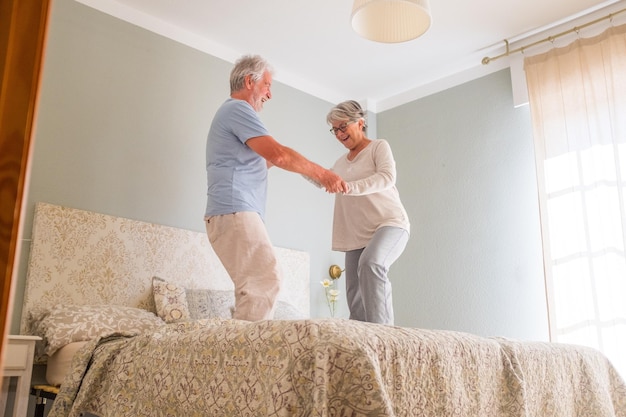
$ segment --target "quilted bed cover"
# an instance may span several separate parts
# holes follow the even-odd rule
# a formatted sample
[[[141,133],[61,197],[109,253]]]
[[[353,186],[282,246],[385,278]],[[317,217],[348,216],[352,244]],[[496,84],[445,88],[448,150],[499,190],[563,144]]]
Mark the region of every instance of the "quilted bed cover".
[[[577,346],[479,337],[465,333],[404,328],[333,319],[250,322],[214,319],[171,324],[154,333],[131,336],[118,334],[90,342],[75,356],[71,372],[66,378],[49,415],[79,417],[83,412],[102,417],[144,416],[351,416],[481,416],[542,416],[626,417],[626,385],[605,357],[593,349]]]

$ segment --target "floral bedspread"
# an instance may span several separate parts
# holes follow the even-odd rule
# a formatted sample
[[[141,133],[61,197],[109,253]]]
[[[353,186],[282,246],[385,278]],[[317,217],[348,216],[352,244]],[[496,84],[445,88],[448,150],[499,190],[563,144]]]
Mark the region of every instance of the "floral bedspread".
[[[248,322],[232,320],[212,320],[171,324],[155,333],[132,336],[118,335],[91,342],[75,356],[72,371],[66,378],[49,415],[77,417],[86,412],[102,417],[147,416],[225,416],[346,416],[464,416],[543,416],[626,417],[626,385],[603,355],[592,349],[575,346],[484,338],[464,333],[394,327],[346,320],[313,320]]]

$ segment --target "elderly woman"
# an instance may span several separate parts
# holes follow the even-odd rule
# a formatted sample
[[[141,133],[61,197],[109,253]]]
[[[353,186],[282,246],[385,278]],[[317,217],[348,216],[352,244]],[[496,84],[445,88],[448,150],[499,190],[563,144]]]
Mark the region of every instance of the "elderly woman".
[[[410,224],[406,211],[401,202],[396,185],[396,171],[395,162],[389,143],[383,139],[370,139],[366,137],[367,126],[364,112],[358,102],[352,100],[341,103],[332,108],[327,116],[327,122],[332,126],[330,131],[348,151],[336,161],[332,169],[347,182],[348,192],[335,194],[332,246],[333,250],[345,252],[345,268],[347,300],[351,319],[377,323],[394,324],[391,283],[387,275],[390,267],[402,254],[409,238]]]

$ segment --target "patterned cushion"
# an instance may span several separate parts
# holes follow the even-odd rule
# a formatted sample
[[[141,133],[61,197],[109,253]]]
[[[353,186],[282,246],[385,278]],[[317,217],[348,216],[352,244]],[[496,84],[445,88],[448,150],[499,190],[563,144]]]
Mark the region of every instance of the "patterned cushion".
[[[166,281],[158,277],[153,277],[153,295],[157,313],[159,317],[168,323],[184,320],[188,320],[190,317],[188,305],[185,293],[185,289],[175,284]]]
[[[40,348],[43,355],[52,355],[60,348],[72,342],[87,341],[100,337],[117,333],[138,334],[165,326],[164,322],[153,313],[146,310],[131,307],[111,305],[98,305],[92,306],[72,304],[68,305],[58,305],[48,310],[40,312],[33,316],[31,327],[33,334],[42,337],[42,342]]]
[[[168,290],[158,290],[165,293],[169,296],[159,295],[159,300],[155,289],[155,303],[157,307],[157,314],[167,322],[204,319],[231,319],[235,304],[235,298],[233,290],[188,289],[176,284],[154,277],[153,285],[158,282],[160,286]],[[291,304],[281,300],[277,300],[273,319],[284,320],[304,319],[308,317]],[[167,312],[176,311],[175,315]]]
[[[305,319],[308,317],[301,312],[298,308],[282,300],[278,300],[275,307],[274,316],[274,320],[294,320]]]
[[[189,314],[192,319],[198,319],[219,318],[228,319],[232,318],[232,313],[235,303],[234,291],[199,289],[187,289],[185,291],[189,308]]]

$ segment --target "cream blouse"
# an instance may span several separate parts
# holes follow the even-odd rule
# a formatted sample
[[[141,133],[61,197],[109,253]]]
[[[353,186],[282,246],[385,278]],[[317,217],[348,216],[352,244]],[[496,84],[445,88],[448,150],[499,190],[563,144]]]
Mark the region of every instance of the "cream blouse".
[[[410,223],[405,209],[401,202],[398,191],[395,185],[396,179],[396,167],[391,149],[387,141],[383,139],[372,140],[352,161],[347,159],[347,154],[338,159],[332,169],[348,183],[349,191],[344,194],[335,194],[335,201],[333,225],[332,249],[338,251],[346,251],[364,248],[368,243],[377,229],[384,226],[394,226],[410,231]]]

